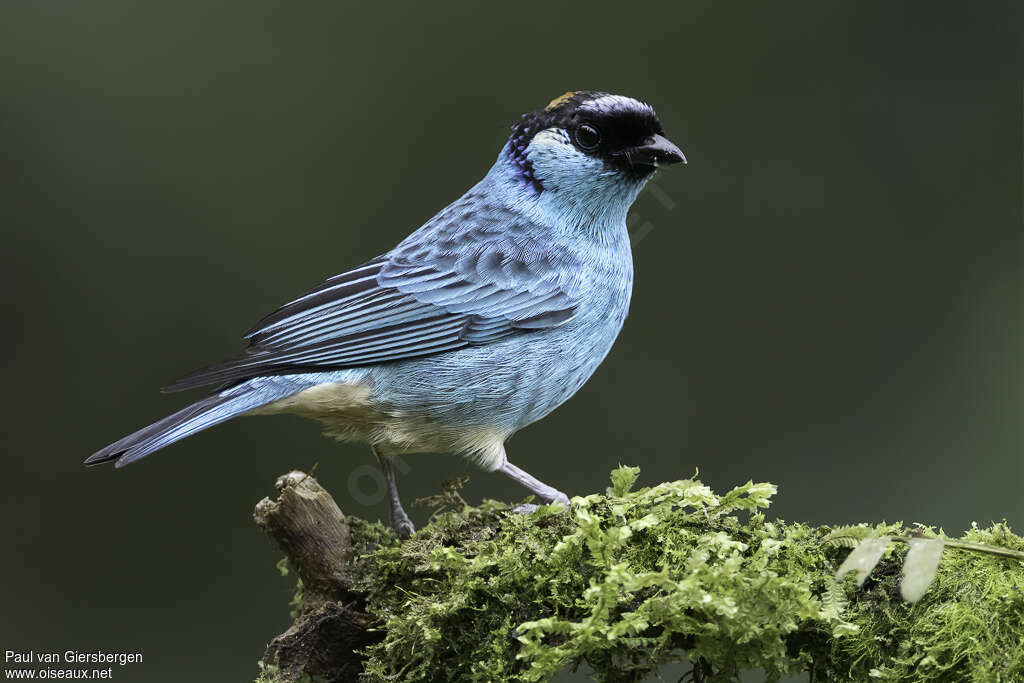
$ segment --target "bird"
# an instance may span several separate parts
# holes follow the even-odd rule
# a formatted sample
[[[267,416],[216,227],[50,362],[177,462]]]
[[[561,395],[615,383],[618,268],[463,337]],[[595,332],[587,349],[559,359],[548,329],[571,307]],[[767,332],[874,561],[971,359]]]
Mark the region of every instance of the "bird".
[[[382,470],[389,498],[387,522],[402,539],[416,531],[400,501],[393,458],[406,453],[450,453],[521,483],[543,503],[569,505],[567,495],[511,463],[504,444],[514,433],[546,416],[577,392],[608,354],[627,317],[633,284],[633,260],[626,220],[629,208],[659,167],[686,162],[683,152],[667,138],[652,106],[631,97],[590,90],[565,92],[541,109],[522,114],[485,177],[386,253],[326,280],[263,318],[246,336],[249,344],[241,355],[191,373],[163,388],[166,393],[213,386],[212,392],[188,406],[97,451],[84,461],[89,466],[112,462],[121,468],[195,433],[238,416],[292,413],[321,422],[326,436],[369,445]]]

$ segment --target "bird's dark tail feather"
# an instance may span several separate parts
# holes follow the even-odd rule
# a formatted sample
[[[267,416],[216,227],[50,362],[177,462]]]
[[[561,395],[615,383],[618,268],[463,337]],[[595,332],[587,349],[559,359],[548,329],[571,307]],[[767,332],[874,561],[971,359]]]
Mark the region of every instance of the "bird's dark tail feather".
[[[115,461],[116,467],[122,467],[195,433],[265,404],[277,398],[277,396],[266,396],[260,391],[235,390],[230,393],[209,396],[157,422],[127,436],[95,453],[85,460],[85,465],[89,466]]]

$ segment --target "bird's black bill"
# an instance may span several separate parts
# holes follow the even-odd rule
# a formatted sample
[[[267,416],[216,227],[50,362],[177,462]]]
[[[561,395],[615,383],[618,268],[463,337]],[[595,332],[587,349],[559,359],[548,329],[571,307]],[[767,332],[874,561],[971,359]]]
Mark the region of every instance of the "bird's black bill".
[[[626,148],[612,155],[612,163],[633,177],[640,179],[645,178],[651,174],[661,165],[667,165],[686,162],[685,156],[677,146],[660,134],[655,134],[643,144]]]
[[[640,164],[654,166],[664,164],[686,163],[686,159],[683,153],[677,146],[662,135],[655,135],[646,144],[628,149],[628,160],[635,165]]]

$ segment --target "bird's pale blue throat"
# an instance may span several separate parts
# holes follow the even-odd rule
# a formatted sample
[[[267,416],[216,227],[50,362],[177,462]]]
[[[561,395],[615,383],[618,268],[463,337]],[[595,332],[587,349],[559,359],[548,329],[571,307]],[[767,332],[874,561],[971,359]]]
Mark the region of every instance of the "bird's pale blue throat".
[[[392,456],[405,453],[455,453],[519,481],[544,501],[568,503],[566,495],[510,463],[504,443],[518,430],[550,413],[579,389],[608,353],[625,320],[631,296],[633,265],[625,218],[630,205],[659,166],[686,161],[679,149],[666,138],[653,108],[633,98],[591,91],[566,92],[543,109],[523,115],[488,173],[473,187],[389,251],[326,281],[267,316],[247,335],[250,344],[242,355],[185,376],[164,390],[176,391],[214,386],[212,393],[187,407],[96,452],[85,461],[89,465],[114,461],[119,468],[199,431],[236,416],[293,413],[320,420],[329,436],[369,444],[383,469],[390,492],[389,522],[402,537],[414,530],[398,498]]]

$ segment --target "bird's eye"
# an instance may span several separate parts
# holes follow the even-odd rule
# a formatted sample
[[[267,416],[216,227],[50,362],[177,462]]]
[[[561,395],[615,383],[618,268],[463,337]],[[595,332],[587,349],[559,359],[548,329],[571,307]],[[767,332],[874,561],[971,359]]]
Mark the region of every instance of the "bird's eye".
[[[580,148],[585,151],[591,151],[597,148],[601,141],[601,135],[597,128],[589,124],[581,124],[575,130],[575,141]]]

